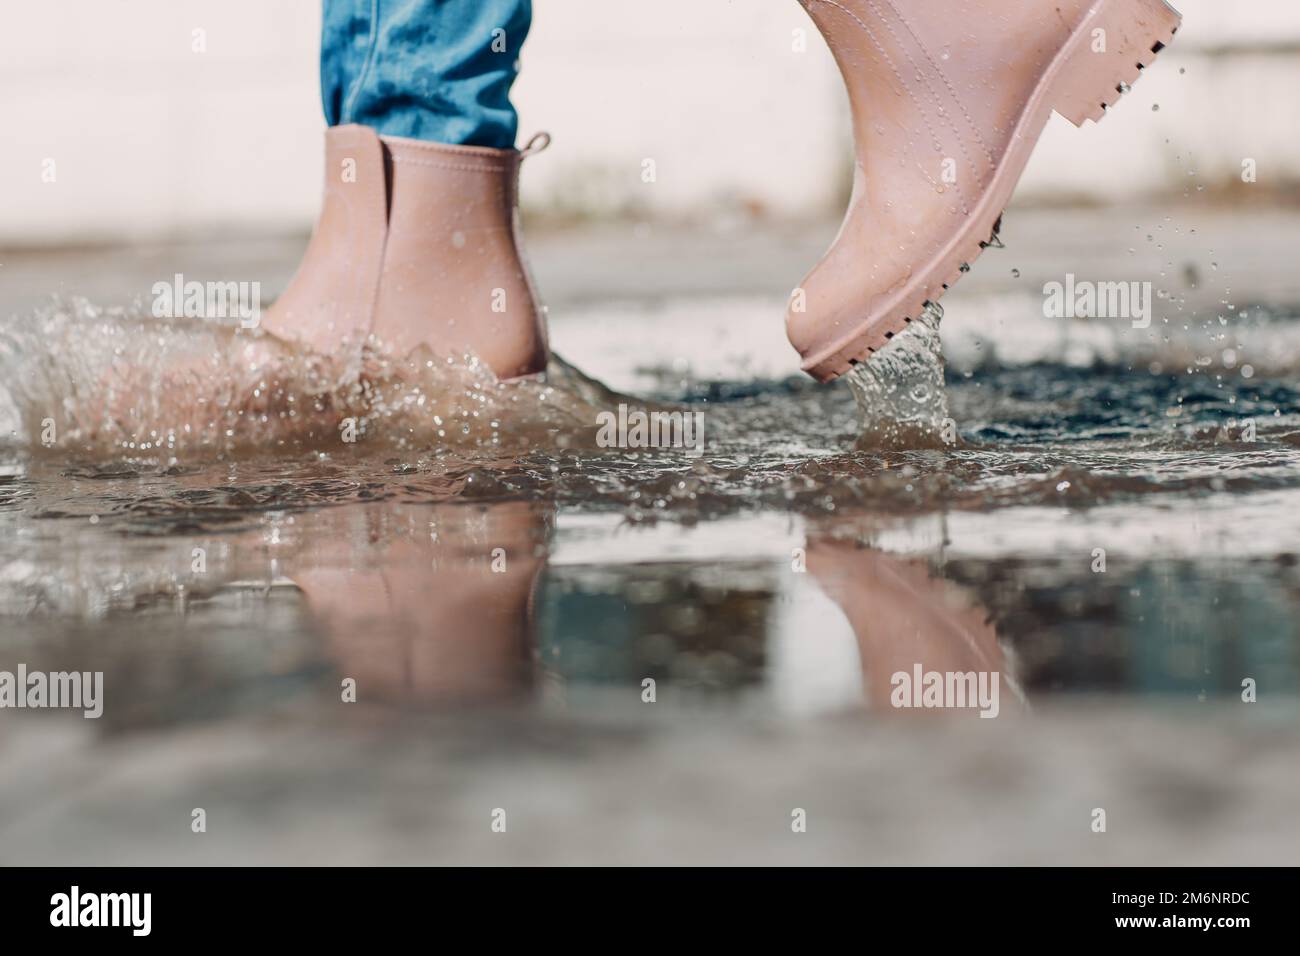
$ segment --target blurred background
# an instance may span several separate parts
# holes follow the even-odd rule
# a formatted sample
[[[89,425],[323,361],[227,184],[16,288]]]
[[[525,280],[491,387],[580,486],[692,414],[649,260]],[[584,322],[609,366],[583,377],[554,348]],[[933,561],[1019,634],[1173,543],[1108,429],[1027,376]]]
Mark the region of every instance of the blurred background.
[[[323,121],[318,89],[319,4],[313,0],[61,0],[12,6],[0,39],[0,113],[7,123],[0,178],[5,184],[0,246],[306,232],[314,218],[319,192]],[[567,221],[617,217],[712,221],[839,217],[851,162],[844,90],[824,43],[794,0],[662,0],[651,10],[630,2],[538,1],[516,88],[523,138],[542,128],[554,134],[555,146],[526,169],[523,198],[528,211]],[[1295,91],[1300,83],[1300,6],[1287,0],[1257,0],[1244,4],[1183,0],[1184,27],[1172,48],[1103,124],[1079,132],[1055,116],[1016,195],[1019,204],[1121,204],[1200,188],[1209,198],[1295,197],[1300,161],[1294,142]],[[1244,157],[1257,160],[1258,183],[1245,192],[1239,171]],[[646,186],[639,177],[643,158],[656,160],[659,182]],[[42,163],[57,161],[58,188],[41,183]],[[796,52],[795,31],[807,32],[806,52]]]

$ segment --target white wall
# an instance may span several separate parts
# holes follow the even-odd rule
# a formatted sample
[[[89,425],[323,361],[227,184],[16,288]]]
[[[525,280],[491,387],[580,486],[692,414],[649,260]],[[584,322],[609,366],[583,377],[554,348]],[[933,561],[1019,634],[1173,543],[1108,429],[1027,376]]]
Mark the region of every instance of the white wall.
[[[303,229],[313,216],[318,192],[321,115],[317,90],[319,10],[316,0],[45,0],[7,4],[0,36],[0,116],[6,126],[0,156],[0,244],[90,241],[107,238]],[[524,133],[545,127],[556,136],[552,151],[528,163],[525,202],[601,214],[629,208],[672,216],[744,206],[786,215],[825,214],[840,196],[847,149],[844,96],[829,55],[817,39],[805,55],[791,52],[791,33],[809,22],[794,0],[539,0],[517,92]],[[1154,190],[1234,176],[1245,155],[1259,160],[1261,183],[1300,179],[1296,93],[1300,77],[1300,4],[1286,0],[1181,0],[1187,21],[1177,43],[1104,124],[1079,132],[1057,118],[1030,167],[1021,198],[1075,197],[1123,201]],[[639,179],[644,157],[657,163],[658,182],[649,189]],[[192,52],[194,28],[206,30],[206,53]],[[55,160],[56,182],[41,183],[46,159]]]

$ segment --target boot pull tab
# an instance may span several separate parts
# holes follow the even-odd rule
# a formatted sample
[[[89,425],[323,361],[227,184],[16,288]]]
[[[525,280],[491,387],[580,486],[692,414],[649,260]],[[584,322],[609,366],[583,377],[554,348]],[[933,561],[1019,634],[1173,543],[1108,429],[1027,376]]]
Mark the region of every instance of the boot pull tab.
[[[535,134],[528,142],[520,154],[521,161],[546,150],[551,145],[551,135],[547,132],[543,131]]]

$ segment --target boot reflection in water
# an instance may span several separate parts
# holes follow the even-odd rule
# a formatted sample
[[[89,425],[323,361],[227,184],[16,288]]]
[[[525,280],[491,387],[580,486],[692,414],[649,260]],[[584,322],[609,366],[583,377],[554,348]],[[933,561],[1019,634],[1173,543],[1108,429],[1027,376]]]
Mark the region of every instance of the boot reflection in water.
[[[359,703],[427,703],[509,699],[531,691],[536,640],[533,598],[542,571],[550,516],[546,506],[515,502],[484,506],[450,505],[431,507],[360,504],[303,516],[303,549],[289,560],[284,572],[299,586],[326,637],[340,678],[355,678]]]
[[[905,559],[861,546],[857,541],[811,535],[807,545],[807,568],[823,592],[839,606],[856,636],[868,705],[879,710],[934,706],[921,701],[924,684],[916,675],[939,675],[947,683],[957,681],[959,675],[973,675],[977,699],[958,705],[994,716],[1024,706],[988,614],[957,586],[931,575],[924,561]],[[981,687],[996,690],[996,702],[980,708],[977,693]],[[940,707],[951,710],[958,702],[941,698]]]

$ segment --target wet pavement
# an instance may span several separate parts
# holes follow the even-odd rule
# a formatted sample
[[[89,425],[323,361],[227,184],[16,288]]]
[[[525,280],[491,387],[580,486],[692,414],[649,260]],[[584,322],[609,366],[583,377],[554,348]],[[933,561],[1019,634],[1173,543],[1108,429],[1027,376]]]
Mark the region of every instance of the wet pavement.
[[[1176,205],[1133,210],[1012,210],[1002,238],[944,302],[945,385],[921,348],[888,375],[825,389],[799,377],[780,325],[783,299],[835,228],[606,226],[539,233],[532,250],[561,363],[546,384],[500,389],[467,372],[340,392],[281,443],[283,405],[201,406],[178,437],[126,443],[102,426],[98,391],[66,388],[76,376],[142,376],[183,352],[205,362],[155,396],[191,395],[227,367],[233,339],[208,329],[156,330],[119,305],[173,275],[284,284],[302,244],[291,240],[0,255],[10,429],[38,427],[48,408],[79,440],[38,450],[14,440],[0,452],[0,669],[104,671],[104,717],[0,710],[0,859],[9,862],[367,862],[1294,863],[1300,848],[1300,624],[1300,279],[1288,265],[1300,214]],[[1042,286],[1069,273],[1095,280],[1151,280],[1156,296],[1152,325],[1044,318]],[[593,438],[600,411],[648,401],[704,412],[704,450],[601,448]],[[923,670],[998,676],[996,720],[975,710],[891,706],[892,674]],[[334,419],[351,411],[366,423],[361,442],[339,444]],[[96,307],[46,300],[54,292],[83,295]],[[194,808],[206,810],[207,832],[190,831]]]

